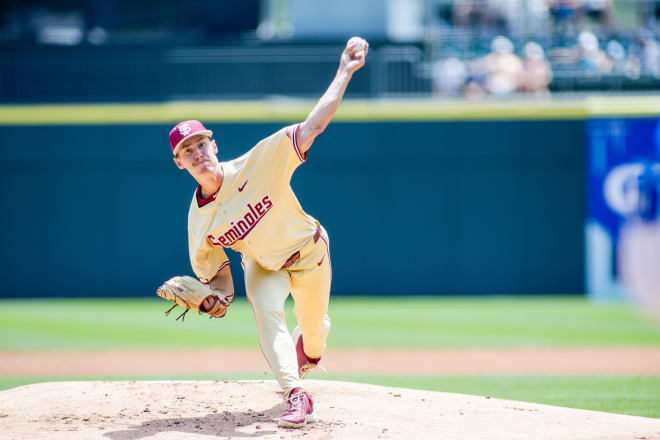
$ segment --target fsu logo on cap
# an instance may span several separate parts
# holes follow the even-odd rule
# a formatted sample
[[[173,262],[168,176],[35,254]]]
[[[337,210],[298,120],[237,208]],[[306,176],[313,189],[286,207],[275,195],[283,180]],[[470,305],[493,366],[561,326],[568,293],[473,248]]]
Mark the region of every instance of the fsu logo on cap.
[[[181,124],[178,128],[179,131],[182,136],[186,136],[190,133],[192,129],[189,124]]]
[[[212,138],[213,132],[205,128],[202,123],[196,120],[190,120],[186,121],[183,121],[170,130],[169,137],[170,145],[173,153],[176,157],[178,151],[185,139],[197,135],[203,135]]]

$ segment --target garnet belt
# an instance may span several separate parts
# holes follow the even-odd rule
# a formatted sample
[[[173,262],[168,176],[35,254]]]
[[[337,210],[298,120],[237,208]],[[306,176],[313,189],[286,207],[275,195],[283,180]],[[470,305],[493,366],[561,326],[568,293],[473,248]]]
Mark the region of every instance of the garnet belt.
[[[300,259],[300,251],[296,252],[290,256],[281,268],[283,269],[287,268],[291,266],[297,261]],[[321,232],[320,224],[317,221],[317,226],[313,239],[314,244],[316,244],[319,238],[320,238]]]

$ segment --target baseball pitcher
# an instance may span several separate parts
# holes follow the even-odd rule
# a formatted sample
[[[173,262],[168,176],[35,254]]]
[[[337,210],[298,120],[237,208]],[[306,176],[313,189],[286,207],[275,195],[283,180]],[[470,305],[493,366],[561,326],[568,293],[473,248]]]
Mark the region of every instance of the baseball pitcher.
[[[328,234],[316,219],[304,212],[290,186],[290,180],[295,169],[308,159],[308,151],[314,140],[327,126],[338,108],[352,75],[365,64],[369,44],[361,38],[352,38],[342,53],[337,74],[327,90],[303,122],[283,128],[260,142],[239,158],[224,162],[217,160],[218,147],[211,131],[195,120],[181,122],[170,131],[169,139],[176,166],[189,172],[198,184],[191,202],[188,219],[189,254],[193,270],[198,279],[191,277],[174,277],[158,289],[159,295],[186,308],[180,319],[190,308],[217,317],[223,317],[234,296],[233,282],[225,247],[241,253],[248,299],[254,311],[261,348],[289,404],[289,410],[280,418],[279,425],[285,427],[299,427],[316,420],[317,415],[311,396],[305,391],[301,378],[318,364],[321,358],[331,323],[327,315],[331,280],[331,265]],[[291,336],[287,330],[283,305],[290,292],[295,302],[294,311],[298,324]]]

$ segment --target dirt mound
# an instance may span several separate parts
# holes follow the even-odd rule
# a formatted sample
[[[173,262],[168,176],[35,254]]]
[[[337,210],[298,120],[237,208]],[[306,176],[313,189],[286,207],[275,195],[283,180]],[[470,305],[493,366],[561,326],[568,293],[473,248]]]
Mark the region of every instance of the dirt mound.
[[[275,381],[111,382],[58,382],[28,385],[0,392],[0,437],[5,440],[32,439],[84,439],[113,440],[162,439],[254,438],[273,439],[301,438],[308,439],[490,439],[586,439],[660,439],[660,420],[457,394],[403,389],[351,383],[312,380],[305,383],[315,399],[321,421],[298,430],[285,430],[276,426],[277,419],[286,408]]]

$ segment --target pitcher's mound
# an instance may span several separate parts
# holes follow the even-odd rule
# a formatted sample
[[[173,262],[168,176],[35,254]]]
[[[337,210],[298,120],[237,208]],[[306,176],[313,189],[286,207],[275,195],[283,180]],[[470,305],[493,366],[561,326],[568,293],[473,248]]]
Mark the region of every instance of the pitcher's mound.
[[[382,387],[362,384],[313,380],[305,382],[307,389],[314,397],[320,420],[299,430],[288,430],[276,427],[278,418],[286,409],[275,381],[104,382],[63,382],[34,384],[0,392],[0,438],[5,439],[86,439],[110,440],[242,438],[281,439],[295,438],[308,439],[489,439],[586,439],[660,439],[660,420],[457,394]]]

